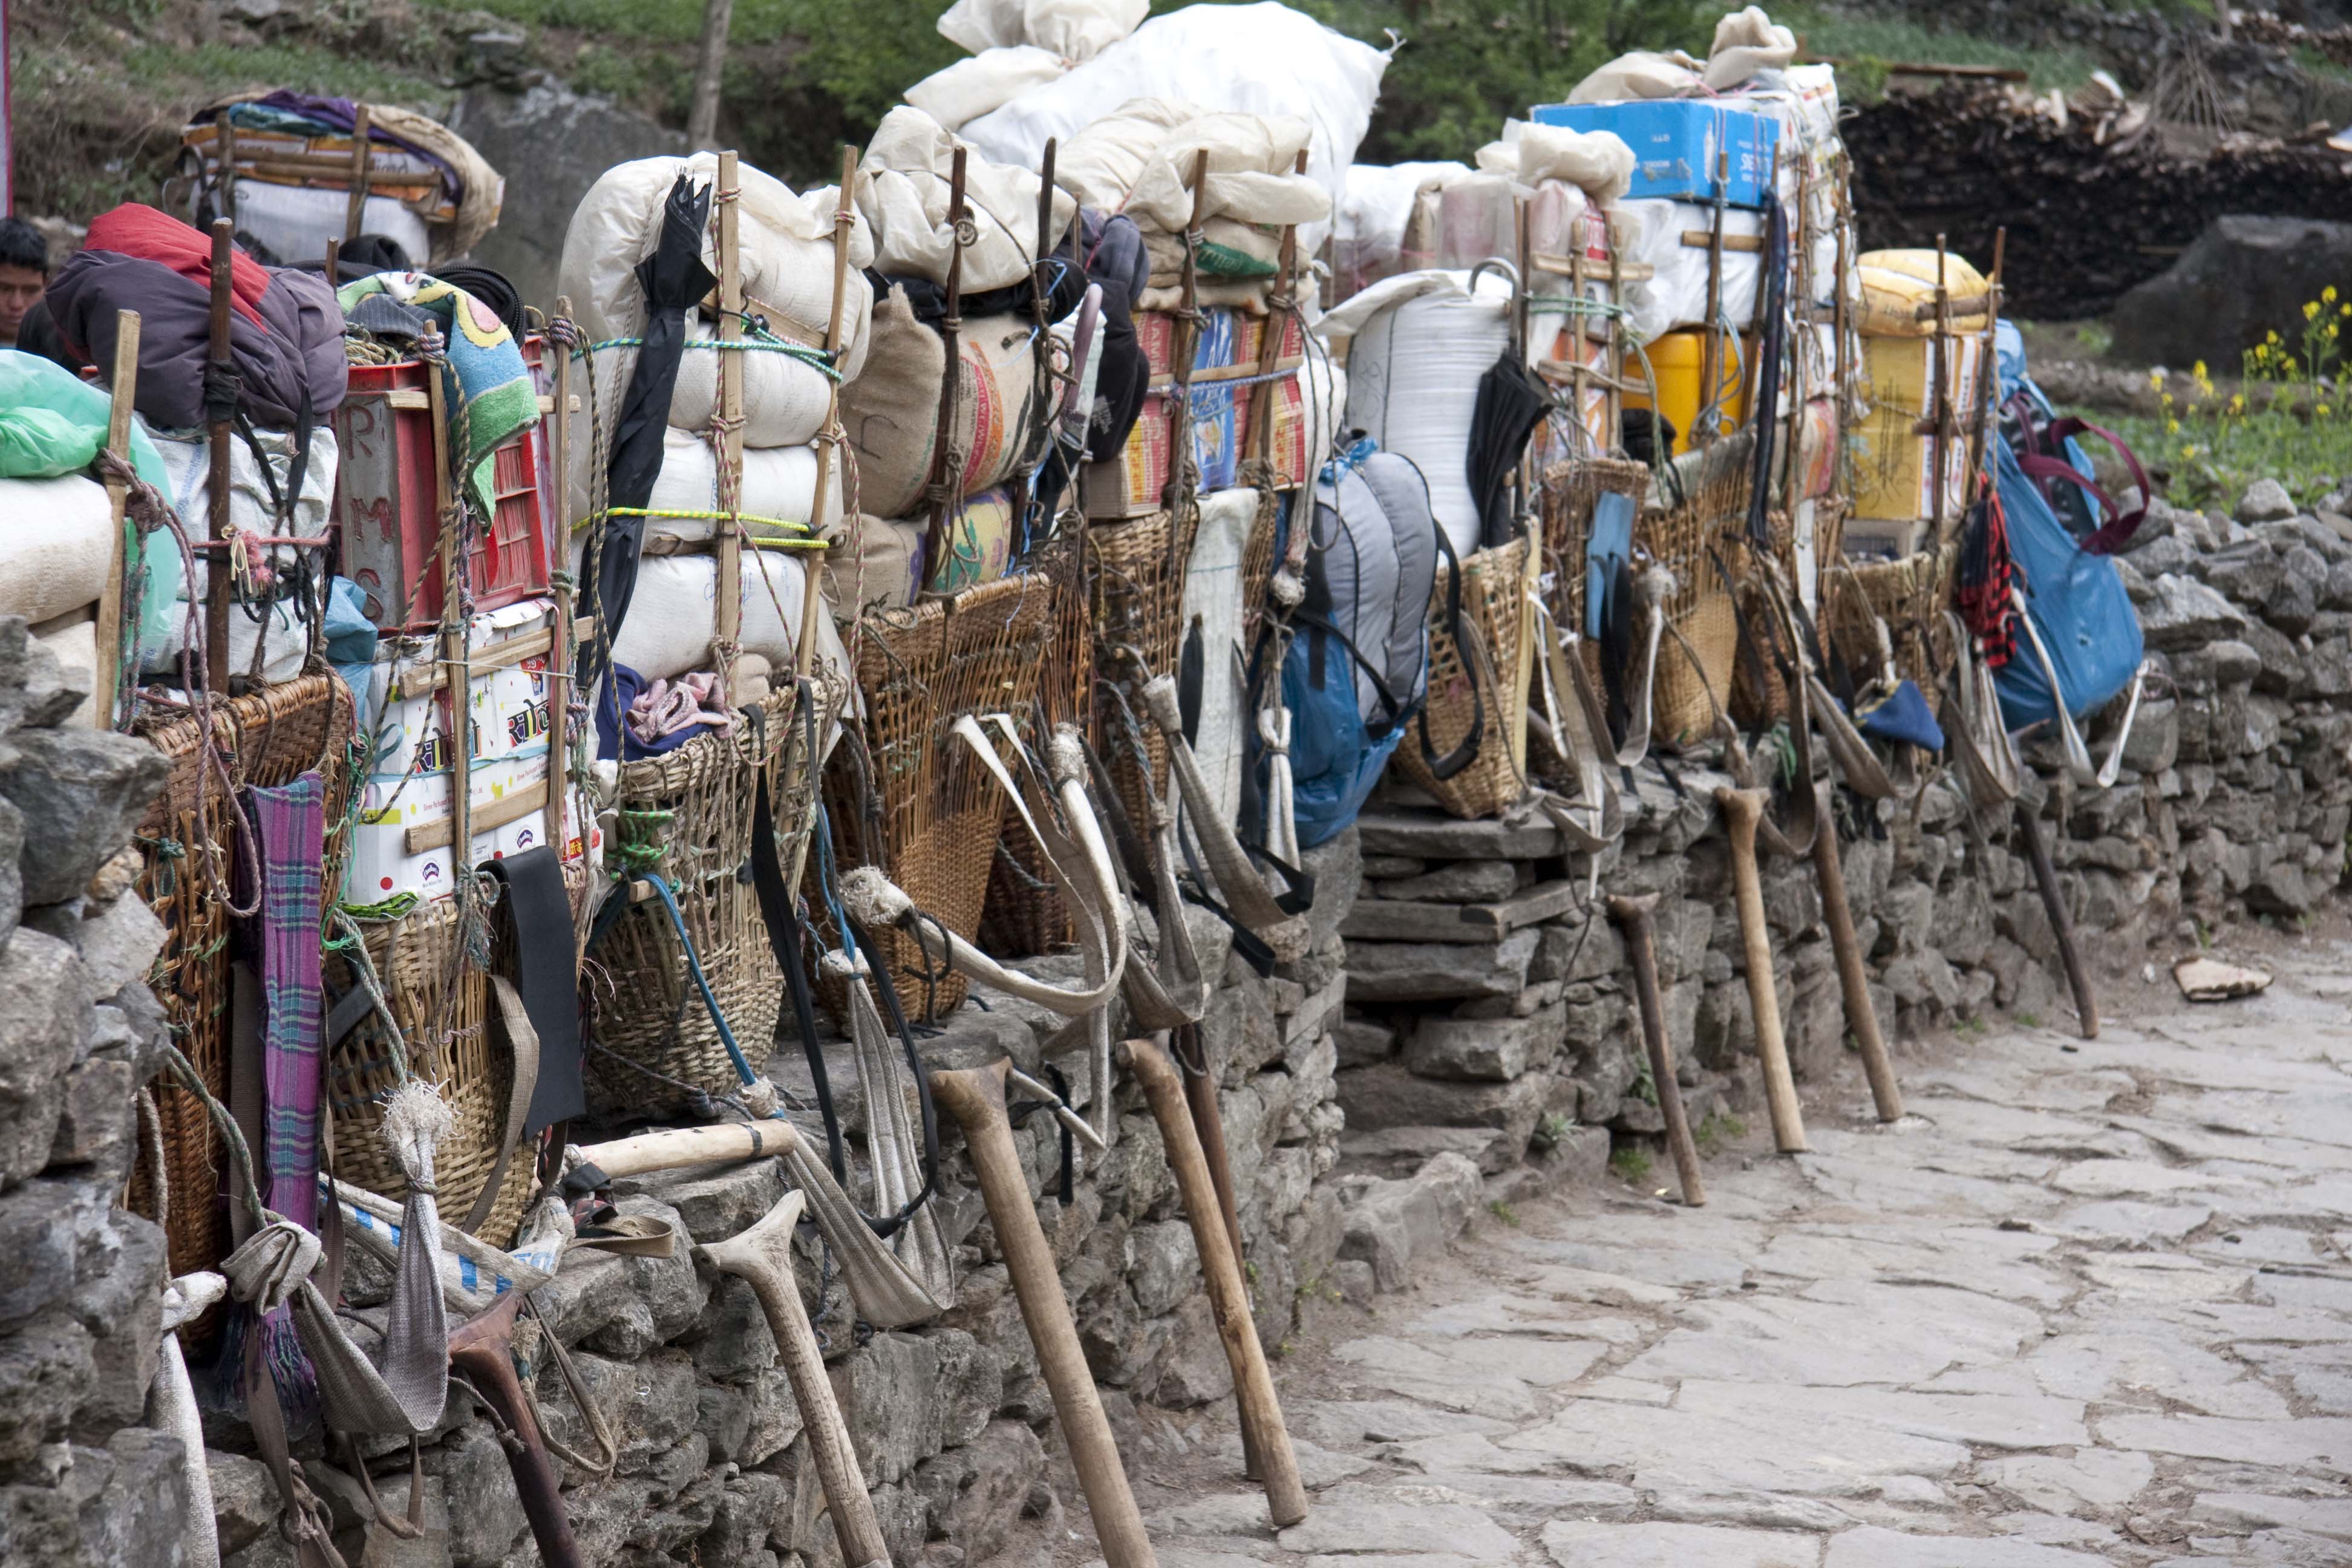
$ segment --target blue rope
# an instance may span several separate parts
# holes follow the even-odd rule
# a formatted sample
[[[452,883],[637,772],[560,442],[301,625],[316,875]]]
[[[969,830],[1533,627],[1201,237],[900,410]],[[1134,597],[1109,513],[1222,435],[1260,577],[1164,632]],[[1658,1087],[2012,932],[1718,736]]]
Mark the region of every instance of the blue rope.
[[[835,871],[831,847],[831,832],[827,810],[821,801],[818,805],[815,835],[818,850],[818,868],[821,892],[839,936],[841,950],[855,973],[857,961],[856,944],[847,916],[837,894]]]
[[[751,1087],[759,1080],[735,1038],[706,976],[698,953],[683,922],[682,914],[667,880],[656,872],[646,871],[642,878],[656,890],[679,939],[691,976],[743,1086]],[[772,1114],[777,1119],[783,1119],[781,1108]]]

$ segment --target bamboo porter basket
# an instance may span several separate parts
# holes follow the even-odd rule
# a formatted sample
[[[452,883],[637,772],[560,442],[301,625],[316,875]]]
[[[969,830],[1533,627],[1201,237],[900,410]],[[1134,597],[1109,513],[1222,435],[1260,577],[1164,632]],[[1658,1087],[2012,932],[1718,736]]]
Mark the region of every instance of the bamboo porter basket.
[[[1140,677],[1128,650],[1140,656],[1151,675],[1174,674],[1181,637],[1184,576],[1197,526],[1197,510],[1189,505],[1173,514],[1164,511],[1129,521],[1092,523],[1087,531],[1096,645],[1097,718],[1103,742],[1103,756],[1123,806],[1140,832],[1149,830],[1144,767],[1148,764],[1150,791],[1166,801],[1170,781],[1166,743],[1146,712]],[[1115,689],[1125,700],[1125,710],[1101,686]],[[1129,721],[1140,729],[1141,761],[1137,756],[1138,737]]]
[[[1454,816],[1473,819],[1498,815],[1525,794],[1524,758],[1513,745],[1513,717],[1525,710],[1531,663],[1523,657],[1531,631],[1525,591],[1531,542],[1527,536],[1475,553],[1462,561],[1461,616],[1465,629],[1482,645],[1480,658],[1457,644],[1446,622],[1448,569],[1441,563],[1428,608],[1429,657],[1426,728],[1432,751],[1443,758],[1469,736],[1474,717],[1483,721],[1478,748],[1473,761],[1450,778],[1438,780],[1421,753],[1421,721],[1410,725],[1392,759],[1399,774]]]
[[[1541,597],[1559,632],[1583,633],[1586,600],[1586,564],[1593,512],[1602,493],[1624,494],[1632,499],[1638,524],[1652,477],[1648,466],[1629,458],[1588,458],[1555,463],[1542,475],[1538,495],[1538,515],[1542,550],[1538,580]],[[1530,775],[1548,780],[1565,779],[1569,765],[1539,731],[1531,728],[1528,744]],[[1596,690],[1602,689],[1598,649],[1589,642],[1580,642],[1577,647]],[[1558,693],[1561,701],[1570,700],[1572,693]]]
[[[1945,646],[1941,616],[1948,600],[1958,546],[1951,545],[1942,558],[1927,551],[1897,560],[1845,563],[1822,574],[1819,626],[1824,644],[1863,680],[1878,671],[1880,658],[1872,615],[1885,622],[1897,674],[1916,683],[1933,712],[1938,708],[1943,676],[1948,669],[1953,651]]]
[[[641,868],[658,872],[673,888],[688,937],[737,1041],[759,1067],[774,1033],[783,985],[750,880],[738,874],[748,863],[759,784],[767,780],[781,857],[790,869],[794,835],[806,831],[811,784],[796,689],[788,686],[742,711],[730,731],[703,735],[667,753],[621,766],[618,806],[606,859],[616,873]],[[669,1079],[716,1095],[735,1093],[740,1080],[690,977],[677,931],[656,897],[635,900],[590,955],[594,1026],[586,1077],[591,1111],[603,1116],[680,1107],[683,1092]],[[843,700],[840,684],[819,674],[816,731],[821,742]],[[600,965],[610,986],[592,979]]]
[[[1003,711],[1019,715],[1032,705],[1053,635],[1057,603],[1050,577],[1031,572],[923,603],[911,611],[875,612],[863,624],[856,658],[872,775],[868,783],[879,826],[864,820],[843,766],[827,773],[827,797],[837,866],[877,865],[923,909],[968,942],[977,937],[1006,802],[995,778],[949,738],[951,725],[962,715]],[[966,986],[961,974],[929,973],[913,941],[896,931],[874,933],[910,1016],[935,1017],[961,1004]],[[819,989],[837,1014],[846,1005],[843,981],[824,974]]]
[[[230,876],[239,811],[204,757],[198,721],[192,715],[150,729],[145,736],[173,763],[164,790],[138,830],[145,866],[136,891],[152,906],[168,933],[152,980],[174,1036],[211,1092],[225,1101],[227,1095],[228,961],[226,910],[206,895],[207,880],[191,858],[206,839],[222,849],[222,875]],[[271,788],[316,768],[326,775],[326,821],[337,823],[348,800],[350,770],[346,754],[353,728],[352,698],[339,678],[324,672],[305,675],[250,695],[214,703],[214,728],[236,783]],[[165,1223],[169,1265],[173,1275],[214,1268],[227,1249],[216,1204],[224,1152],[204,1106],[190,1093],[160,1078],[154,1085],[170,1200]],[[143,1151],[132,1183],[131,1207],[152,1214],[154,1186]],[[331,894],[341,879],[331,864],[323,884]]]
[[[1058,722],[1088,723],[1095,641],[1083,569],[1086,549],[1083,524],[1066,521],[1063,533],[1033,556],[1027,569],[1043,572],[1049,580],[1053,606],[1048,644],[1033,705],[1013,714],[1026,741],[1042,752],[1046,735]],[[1071,943],[1074,934],[1064,899],[1034,842],[1009,801],[1002,816],[980,929],[982,946],[997,956],[1014,957],[1049,953]],[[1041,715],[1046,733],[1034,733]]]
[[[1748,486],[1745,474],[1696,491],[1673,510],[1645,512],[1636,525],[1635,547],[1673,572],[1677,588],[1665,605],[1669,634],[1660,648],[1654,685],[1653,742],[1676,749],[1703,742],[1713,732],[1716,713],[1727,708],[1738,646],[1738,625],[1732,595],[1717,566],[1737,570],[1727,542],[1744,521]]]

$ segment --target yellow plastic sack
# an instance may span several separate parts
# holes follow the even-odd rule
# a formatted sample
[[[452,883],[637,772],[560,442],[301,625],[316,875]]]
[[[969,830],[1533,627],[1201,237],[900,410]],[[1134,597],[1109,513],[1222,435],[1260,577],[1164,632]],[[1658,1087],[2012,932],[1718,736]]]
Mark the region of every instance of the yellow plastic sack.
[[[1938,255],[1932,249],[1879,250],[1863,255],[1857,263],[1864,300],[1858,327],[1864,336],[1926,337],[1934,335]],[[1989,283],[1980,272],[1957,254],[1946,252],[1943,258],[1944,282],[1949,300],[1949,325],[1954,332],[1975,333],[1986,330],[1990,298]]]

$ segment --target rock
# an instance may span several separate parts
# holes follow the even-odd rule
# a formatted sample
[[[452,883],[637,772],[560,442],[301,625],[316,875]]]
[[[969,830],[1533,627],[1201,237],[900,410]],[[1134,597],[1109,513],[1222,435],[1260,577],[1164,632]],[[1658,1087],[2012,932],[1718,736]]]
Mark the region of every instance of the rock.
[[[1499,817],[1463,822],[1433,811],[1413,812],[1390,806],[1372,806],[1364,811],[1357,821],[1363,854],[1409,857],[1433,862],[1486,859],[1528,860],[1561,854],[1564,846],[1557,828],[1533,806],[1514,808]]]
[[[2209,644],[2204,652],[2216,683],[2224,686],[2251,684],[2262,671],[2264,663],[2259,652],[2244,641],[2226,638]]]
[[[29,1320],[11,1335],[0,1336],[0,1386],[9,1389],[9,1398],[0,1405],[0,1467],[15,1467],[31,1458],[41,1445],[61,1440],[97,1379],[89,1334],[64,1312],[54,1309]]]
[[[1532,929],[1517,931],[1497,942],[1474,943],[1354,942],[1349,949],[1349,996],[1358,1002],[1420,1001],[1455,997],[1509,996],[1523,988],[1528,968],[1538,944],[1538,932]]]
[[[761,1561],[775,1521],[789,1508],[792,1486],[784,1478],[756,1472],[729,1477],[715,1500],[710,1528],[696,1542],[697,1561],[716,1564],[751,1564]]]
[[[2247,903],[2255,912],[2298,917],[2315,906],[2329,887],[2297,865],[2278,861],[2264,870],[2246,891]]]
[[[934,1327],[927,1335],[937,1359],[943,1446],[952,1447],[975,1441],[1002,1401],[1004,1379],[1003,1358],[963,1330]]]
[[[964,1549],[968,1561],[984,1561],[1000,1552],[1036,1484],[1046,1475],[1045,1455],[1035,1435],[1021,1422],[992,1421],[971,1445],[926,1463],[945,1468],[953,1478],[952,1489],[932,1504],[932,1526]]]
[[[1368,1132],[1411,1126],[1484,1127],[1496,1130],[1500,1136],[1489,1143],[1481,1165],[1492,1172],[1516,1161],[1524,1151],[1538,1118],[1547,1111],[1573,1111],[1572,1085],[1541,1074],[1529,1074],[1507,1084],[1460,1082],[1417,1078],[1397,1064],[1350,1071],[1338,1078],[1339,1097],[1350,1130]]]
[[[2282,577],[2263,603],[2263,619],[2282,631],[2297,637],[2308,629],[2320,608],[2320,597],[2328,578],[2329,567],[2315,551],[2299,543],[2282,557]]]
[[[1178,1306],[1168,1344],[1159,1362],[1159,1380],[1151,1394],[1155,1403],[1172,1409],[1192,1408],[1228,1397],[1234,1391],[1233,1373],[1206,1295],[1197,1290]]]
[[[1408,1180],[1373,1183],[1347,1208],[1339,1258],[1370,1265],[1377,1288],[1389,1292],[1404,1288],[1412,1258],[1440,1250],[1465,1226],[1478,1199],[1482,1185],[1478,1166],[1457,1153],[1440,1153]]]
[[[1553,1005],[1523,1018],[1468,1019],[1431,1016],[1421,1019],[1406,1047],[1405,1064],[1412,1072],[1426,1078],[1507,1081],[1548,1064],[1560,1045],[1564,1030],[1565,1008]]]
[[[171,763],[148,742],[109,731],[77,730],[19,731],[13,738],[16,762],[0,772],[0,790],[39,831],[26,836],[19,858],[23,902],[28,906],[60,902],[80,894],[95,872],[124,846],[169,773]]]
[[[1515,863],[1507,860],[1459,861],[1420,876],[1373,884],[1376,898],[1402,900],[1423,900],[1472,904],[1491,902],[1508,897],[1517,887]]]
[[[594,180],[616,163],[654,156],[680,154],[688,151],[686,137],[600,98],[579,96],[557,82],[543,80],[518,94],[492,86],[477,86],[462,97],[447,123],[509,178],[500,222],[473,250],[472,260],[504,273],[524,299],[551,301],[556,298],[562,243],[572,212]]]
[[[71,946],[32,930],[19,930],[0,950],[0,1186],[24,1179],[41,1170],[48,1161],[67,1097],[66,1073],[90,1024],[90,1002],[84,968]]]
[[[2232,367],[2273,329],[2292,338],[2301,324],[2303,306],[2352,275],[2352,225],[2289,217],[2225,216],[2216,217],[2166,271],[2131,289],[2115,304],[2113,353],[2122,363],[2186,367],[2200,360],[2216,367]],[[2272,516],[2293,516],[2291,502]],[[2242,501],[2238,516],[2254,521]]]
[[[2172,573],[2153,579],[2158,599],[2143,610],[2141,617],[2145,646],[2161,652],[2181,652],[2203,647],[2232,634],[2246,624],[2247,616],[2215,590],[2192,579]]]
[[[786,1190],[782,1161],[771,1158],[721,1166],[694,1166],[615,1179],[613,1191],[619,1195],[646,1195],[675,1210],[686,1235],[695,1242],[706,1244],[730,1238],[769,1214]],[[821,1155],[824,1146],[820,1136],[817,1146]]]
[[[1301,851],[1301,870],[1316,879],[1316,897],[1307,912],[1310,952],[1322,952],[1331,945],[1339,927],[1352,910],[1363,879],[1362,849],[1358,830],[1353,825],[1324,844]]]
[[[1173,1310],[1181,1300],[1198,1289],[1199,1258],[1190,1225],[1181,1219],[1137,1226],[1128,1234],[1125,1272],[1141,1314],[1157,1318]]]
[[[1398,1039],[1398,1031],[1388,1026],[1360,1018],[1349,1018],[1333,1024],[1331,1030],[1338,1054],[1338,1066],[1341,1070],[1384,1062],[1394,1053]]]
[[[939,1370],[938,1354],[926,1339],[902,1332],[878,1332],[841,1363],[845,1375],[836,1379],[843,1408],[861,1469],[869,1481],[896,1482],[943,1446],[943,1409],[933,1394]]]
[[[2233,512],[2235,520],[2249,526],[2284,521],[2295,516],[2298,509],[2284,487],[2275,479],[2264,478],[2256,480],[2243,492]],[[2347,226],[2346,237],[2348,246],[2352,246],[2352,226]]]

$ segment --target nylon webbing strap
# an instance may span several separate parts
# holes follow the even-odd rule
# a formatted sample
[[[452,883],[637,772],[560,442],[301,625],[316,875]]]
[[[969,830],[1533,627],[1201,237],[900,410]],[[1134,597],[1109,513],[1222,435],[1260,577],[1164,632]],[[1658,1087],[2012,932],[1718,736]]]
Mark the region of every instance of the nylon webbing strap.
[[[509,971],[538,1047],[538,1076],[530,1094],[525,1132],[535,1134],[554,1123],[585,1115],[585,1104],[576,974],[578,970],[571,903],[564,886],[559,847],[549,844],[485,864],[481,869],[503,883],[513,940],[503,968]]]

